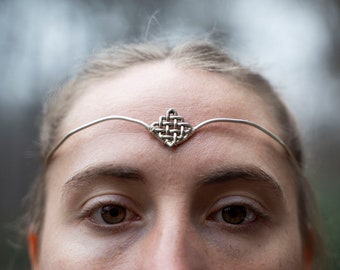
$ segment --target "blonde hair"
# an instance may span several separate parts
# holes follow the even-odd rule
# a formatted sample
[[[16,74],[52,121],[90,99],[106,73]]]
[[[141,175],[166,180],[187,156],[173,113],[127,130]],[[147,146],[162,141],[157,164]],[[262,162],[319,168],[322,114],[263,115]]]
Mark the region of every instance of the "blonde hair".
[[[109,48],[90,58],[81,72],[62,86],[50,100],[45,107],[41,129],[40,146],[42,160],[44,160],[51,147],[55,144],[59,126],[76,100],[89,85],[107,78],[111,78],[123,70],[138,64],[169,60],[184,69],[198,69],[220,74],[243,84],[263,98],[268,105],[281,128],[281,137],[290,148],[298,162],[296,185],[297,191],[301,233],[305,245],[313,245],[317,266],[317,261],[324,256],[323,242],[319,232],[318,217],[316,211],[315,201],[309,183],[303,175],[304,160],[302,148],[298,132],[294,121],[286,107],[266,79],[249,69],[242,66],[232,59],[218,46],[206,41],[195,41],[173,47],[169,47],[161,45],[148,43],[140,43],[124,45]],[[42,163],[41,173],[34,183],[29,198],[30,203],[27,213],[27,229],[39,233],[43,225],[45,201],[45,172],[48,168],[48,164]],[[314,240],[309,236],[310,226],[314,232]]]

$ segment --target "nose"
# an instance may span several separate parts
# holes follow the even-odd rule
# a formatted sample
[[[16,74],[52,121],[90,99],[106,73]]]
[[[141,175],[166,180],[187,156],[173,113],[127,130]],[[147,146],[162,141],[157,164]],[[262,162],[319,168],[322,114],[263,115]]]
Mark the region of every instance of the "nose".
[[[143,242],[142,252],[143,260],[143,269],[154,270],[152,269],[173,270],[185,270],[189,269],[193,270],[208,269],[206,261],[205,247],[204,242],[197,228],[187,215],[181,215],[179,210],[174,207],[159,218],[146,236]]]

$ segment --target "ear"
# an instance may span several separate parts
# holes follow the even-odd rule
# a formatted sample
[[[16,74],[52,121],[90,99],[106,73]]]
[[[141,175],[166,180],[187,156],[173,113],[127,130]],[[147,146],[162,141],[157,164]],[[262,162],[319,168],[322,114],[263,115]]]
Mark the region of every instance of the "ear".
[[[313,269],[313,264],[315,255],[316,243],[316,237],[314,229],[312,226],[308,225],[307,228],[308,232],[307,230],[305,237],[306,238],[303,244],[303,257],[304,269],[308,270]]]
[[[29,232],[28,237],[28,244],[30,261],[32,269],[39,269],[38,250],[39,250],[38,246],[38,242],[39,243],[37,234],[33,232]]]

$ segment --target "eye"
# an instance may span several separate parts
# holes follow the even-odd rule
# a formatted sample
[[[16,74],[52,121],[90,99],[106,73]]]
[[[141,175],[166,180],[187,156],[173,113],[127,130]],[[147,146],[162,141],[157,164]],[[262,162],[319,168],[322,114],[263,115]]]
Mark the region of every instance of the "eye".
[[[247,209],[243,206],[236,205],[234,206],[229,206],[222,209],[221,214],[223,220],[228,223],[233,224],[240,224],[246,220],[247,218]]]
[[[100,212],[101,218],[105,223],[110,224],[117,224],[123,222],[126,217],[126,210],[124,207],[117,205],[109,205],[102,207]]]
[[[217,222],[222,225],[225,224],[225,225],[236,226],[249,225],[257,220],[265,219],[267,215],[263,208],[256,201],[238,196],[230,196],[232,197],[223,198],[216,202],[209,212],[212,213],[208,215],[207,220]]]
[[[96,207],[92,210],[91,211],[88,216],[95,223],[101,225],[117,225],[126,221],[128,221],[137,220],[138,216],[131,211],[129,210],[125,207],[121,205],[115,204],[103,204]]]
[[[248,206],[238,205],[228,205],[214,212],[208,218],[208,220],[216,221],[222,223],[226,223],[232,225],[240,225],[250,223],[254,221],[260,214],[257,213],[257,211]]]
[[[91,200],[86,204],[83,212],[79,216],[81,219],[90,221],[92,224],[104,227],[109,227],[113,228],[124,224],[126,225],[130,222],[140,220],[141,218],[137,213],[138,211],[136,207],[133,202],[128,199],[121,196],[114,195],[116,196],[106,196],[95,198]]]

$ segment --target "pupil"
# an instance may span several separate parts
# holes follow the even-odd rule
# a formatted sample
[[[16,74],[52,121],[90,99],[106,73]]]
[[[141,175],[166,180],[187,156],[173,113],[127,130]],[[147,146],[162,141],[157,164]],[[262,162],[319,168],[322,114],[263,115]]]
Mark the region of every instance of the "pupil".
[[[111,224],[116,224],[121,222],[125,219],[126,215],[126,211],[125,208],[122,207],[117,205],[107,205],[109,206],[104,206],[101,211],[101,214],[102,218],[106,223]]]
[[[111,208],[113,209],[109,210],[111,216],[114,217],[118,216],[119,214],[119,210],[115,207],[116,208]]]
[[[222,211],[222,217],[225,222],[232,224],[238,224],[242,223],[245,219],[247,214],[246,208],[242,206],[227,206],[229,207],[225,207]]]

